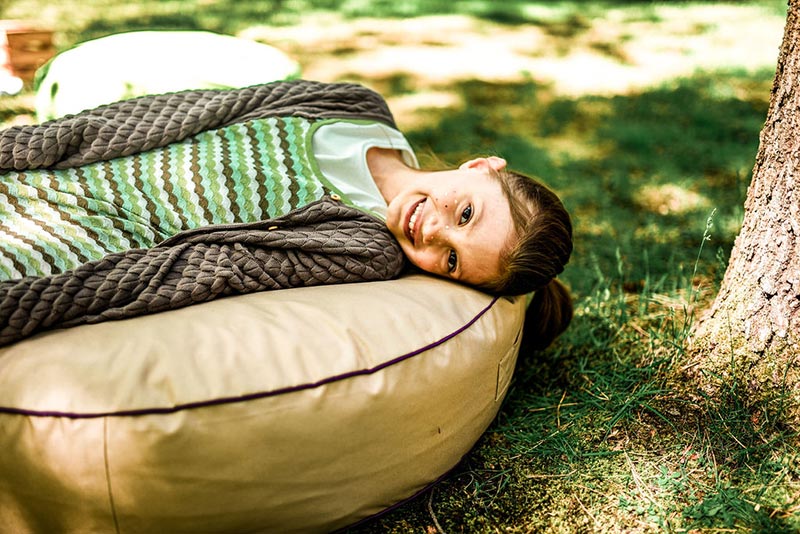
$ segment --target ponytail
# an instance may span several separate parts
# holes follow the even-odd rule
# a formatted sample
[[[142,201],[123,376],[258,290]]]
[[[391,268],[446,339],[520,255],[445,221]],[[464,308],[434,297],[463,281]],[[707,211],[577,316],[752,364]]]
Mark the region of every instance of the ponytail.
[[[523,330],[523,342],[526,348],[533,350],[542,350],[548,347],[569,325],[573,316],[573,310],[572,299],[566,286],[555,278],[546,285],[534,293],[533,298],[528,307]]]

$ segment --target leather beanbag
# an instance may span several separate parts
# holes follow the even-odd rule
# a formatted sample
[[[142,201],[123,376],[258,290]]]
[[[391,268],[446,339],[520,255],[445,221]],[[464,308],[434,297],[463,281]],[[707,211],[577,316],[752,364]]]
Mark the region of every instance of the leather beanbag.
[[[234,297],[164,313],[49,332],[0,349],[0,524],[9,532],[172,532],[323,532],[353,524],[417,494],[454,467],[492,421],[507,390],[518,351],[525,306],[525,298],[494,298],[460,285],[422,275],[411,275],[391,281],[291,289]]]

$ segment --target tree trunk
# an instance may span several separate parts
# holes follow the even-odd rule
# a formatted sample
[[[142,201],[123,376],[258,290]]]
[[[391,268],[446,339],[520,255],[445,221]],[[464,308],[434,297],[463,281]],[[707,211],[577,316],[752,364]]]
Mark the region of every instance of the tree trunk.
[[[800,0],[790,0],[787,21],[771,95],[769,110],[760,138],[760,144],[746,201],[743,225],[735,244],[719,293],[708,314],[697,324],[689,346],[690,374],[702,384],[712,376],[717,377],[717,385],[730,384],[731,379],[745,385],[753,400],[781,397],[784,407],[794,406],[785,415],[800,428],[800,276],[800,157]]]

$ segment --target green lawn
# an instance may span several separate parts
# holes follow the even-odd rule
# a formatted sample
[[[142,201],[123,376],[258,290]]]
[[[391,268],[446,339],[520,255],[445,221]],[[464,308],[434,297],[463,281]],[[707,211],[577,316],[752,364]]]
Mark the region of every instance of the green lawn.
[[[451,14],[454,10],[475,24],[476,36],[539,35],[546,47],[525,57],[566,61],[579,46],[627,72],[640,61],[626,42],[644,43],[656,28],[663,32],[651,50],[681,49],[687,58],[696,52],[691,43],[725,31],[725,25],[753,24],[754,13],[773,29],[785,12],[783,2],[693,3],[370,0],[172,1],[66,0],[62,3],[21,0],[7,3],[5,16],[33,19],[56,28],[58,48],[110,33],[133,29],[206,29],[226,33],[265,36],[271,27],[305,68],[341,65],[332,77],[361,81],[382,91],[396,107],[396,117],[425,162],[430,152],[453,164],[477,152],[503,154],[516,169],[540,176],[560,193],[574,217],[576,249],[563,278],[576,296],[575,323],[551,349],[536,353],[523,349],[513,384],[499,416],[473,450],[445,481],[417,499],[353,532],[744,532],[800,532],[800,467],[797,436],[782,420],[782,398],[753,404],[748,398],[746,384],[726,383],[717,398],[704,397],[697,386],[679,381],[690,324],[714,296],[739,227],[761,127],[766,113],[775,64],[752,62],[702,63],[722,49],[712,40],[697,68],[644,82],[636,78],[623,90],[598,77],[596,90],[574,90],[526,71],[513,78],[471,76],[433,79],[408,71],[376,75],[343,62],[361,57],[375,41],[363,27],[335,46],[306,51],[291,29],[329,19],[350,26],[365,16],[378,17],[391,28],[408,17]],[[30,88],[24,94],[0,100],[0,122],[30,120],[32,101]],[[433,48],[451,46],[446,36],[427,35]],[[721,14],[687,26],[685,19],[709,11]],[[749,43],[777,57],[778,36],[771,44]]]

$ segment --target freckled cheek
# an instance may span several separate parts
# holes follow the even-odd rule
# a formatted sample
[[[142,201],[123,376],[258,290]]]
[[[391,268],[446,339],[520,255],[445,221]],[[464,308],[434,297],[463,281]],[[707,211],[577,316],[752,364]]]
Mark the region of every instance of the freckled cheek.
[[[454,202],[458,202],[456,195],[458,191],[453,190],[438,194],[434,194],[433,196],[435,203],[443,203],[444,208],[448,208]]]
[[[439,265],[437,256],[428,252],[424,252],[411,249],[413,250],[406,250],[406,254],[410,262],[422,269],[428,272],[438,272]]]

